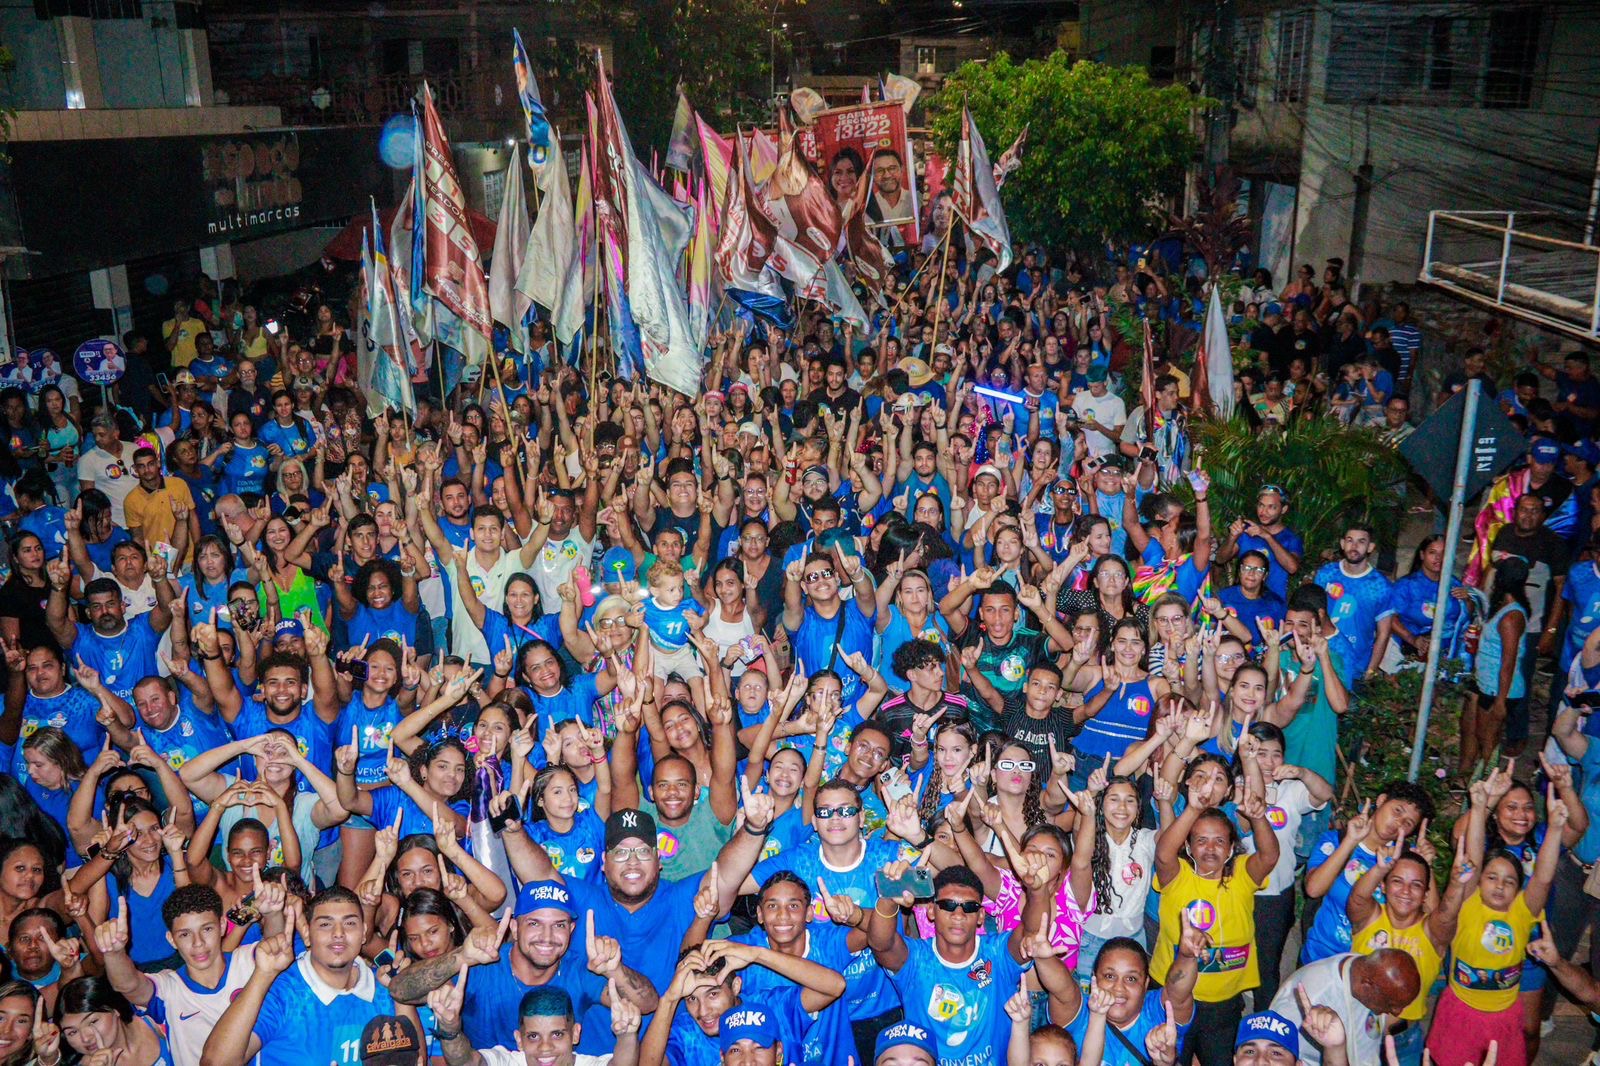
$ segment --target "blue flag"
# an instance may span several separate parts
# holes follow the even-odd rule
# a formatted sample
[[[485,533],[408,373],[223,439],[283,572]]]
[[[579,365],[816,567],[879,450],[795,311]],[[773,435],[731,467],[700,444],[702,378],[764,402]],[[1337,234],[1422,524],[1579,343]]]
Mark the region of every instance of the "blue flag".
[[[527,53],[518,31],[513,27],[513,63],[519,101],[523,112],[529,149],[528,159],[530,167],[537,167],[543,164],[548,157],[550,144],[550,128]]]

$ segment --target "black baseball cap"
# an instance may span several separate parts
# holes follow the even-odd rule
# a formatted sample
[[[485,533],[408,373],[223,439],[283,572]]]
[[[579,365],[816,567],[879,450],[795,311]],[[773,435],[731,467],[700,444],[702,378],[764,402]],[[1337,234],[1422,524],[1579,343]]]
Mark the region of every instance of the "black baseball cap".
[[[415,1066],[422,1045],[415,1026],[408,1018],[392,1015],[380,1015],[371,1019],[363,1029],[360,1040],[362,1066]]]
[[[650,814],[638,809],[623,809],[613,812],[605,822],[604,845],[608,852],[627,838],[637,838],[650,844],[657,840],[657,827],[655,819]]]

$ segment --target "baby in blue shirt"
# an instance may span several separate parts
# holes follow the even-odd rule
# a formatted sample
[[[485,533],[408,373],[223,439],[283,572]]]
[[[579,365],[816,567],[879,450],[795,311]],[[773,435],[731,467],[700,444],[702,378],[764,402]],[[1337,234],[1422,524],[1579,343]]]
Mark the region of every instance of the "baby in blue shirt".
[[[696,602],[687,597],[685,572],[680,563],[662,558],[652,565],[647,575],[647,591],[639,605],[643,623],[649,633],[652,651],[652,675],[656,680],[658,704],[661,700],[660,690],[666,678],[674,674],[690,682],[692,688],[703,686],[704,671],[689,643],[691,631],[698,631],[704,624],[704,618],[695,610]]]

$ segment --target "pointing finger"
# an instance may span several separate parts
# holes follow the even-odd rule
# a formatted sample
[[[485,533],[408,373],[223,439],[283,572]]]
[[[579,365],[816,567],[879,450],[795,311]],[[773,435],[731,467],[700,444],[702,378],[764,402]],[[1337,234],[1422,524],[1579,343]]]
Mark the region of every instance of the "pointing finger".
[[[586,910],[586,946],[591,957],[595,951],[596,941],[594,926],[594,916],[592,910]]]

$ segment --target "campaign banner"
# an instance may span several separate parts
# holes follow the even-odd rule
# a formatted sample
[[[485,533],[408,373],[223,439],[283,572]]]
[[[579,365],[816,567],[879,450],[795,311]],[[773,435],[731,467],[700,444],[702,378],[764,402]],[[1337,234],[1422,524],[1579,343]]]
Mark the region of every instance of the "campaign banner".
[[[824,177],[836,203],[844,210],[862,180],[870,182],[871,191],[866,210],[868,223],[882,242],[892,249],[903,244],[914,246],[921,240],[917,193],[904,109],[897,100],[832,109],[820,113],[811,125],[796,130],[796,139],[802,153]]]
[[[118,381],[126,371],[126,354],[119,344],[109,338],[101,337],[86,341],[78,347],[74,355],[74,369],[79,380],[95,385],[108,386]]]

